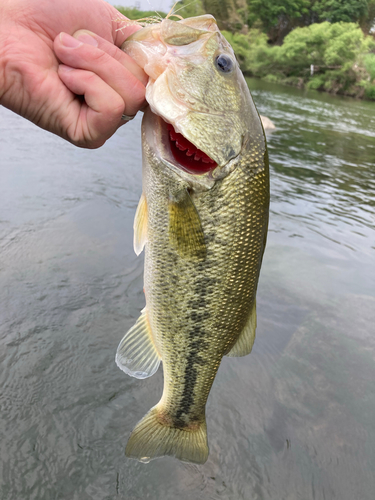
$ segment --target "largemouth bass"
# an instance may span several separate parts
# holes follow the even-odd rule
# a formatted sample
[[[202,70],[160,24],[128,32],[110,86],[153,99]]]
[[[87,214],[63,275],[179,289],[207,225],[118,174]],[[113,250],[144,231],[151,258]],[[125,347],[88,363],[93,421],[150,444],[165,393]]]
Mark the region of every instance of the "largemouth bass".
[[[128,374],[142,379],[151,376],[163,361],[164,387],[161,399],[134,428],[126,447],[126,456],[146,462],[160,456],[174,456],[181,460],[200,464],[207,460],[208,454],[205,407],[209,392],[223,356],[242,356],[250,353],[255,338],[256,318],[255,298],[267,231],[269,203],[269,180],[266,142],[260,119],[230,45],[221,34],[213,17],[207,15],[178,21],[167,19],[138,31],[125,42],[124,50],[138,62],[149,76],[146,96],[149,106],[145,112],[142,124],[143,164],[143,190],[134,221],[134,248],[138,255],[145,246],[144,286],[146,306],[135,325],[126,333],[117,350],[116,361],[119,367]]]

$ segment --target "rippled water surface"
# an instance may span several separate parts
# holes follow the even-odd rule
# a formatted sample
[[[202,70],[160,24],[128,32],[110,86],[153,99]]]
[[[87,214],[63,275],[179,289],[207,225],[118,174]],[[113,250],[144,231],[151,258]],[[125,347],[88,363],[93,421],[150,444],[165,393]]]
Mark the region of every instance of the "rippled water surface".
[[[0,499],[5,500],[209,499],[244,500],[374,499],[375,482],[375,104],[270,85],[260,81],[249,81],[259,111],[273,120],[278,129],[268,136],[271,162],[271,213],[269,237],[259,285],[257,339],[250,357],[223,359],[207,405],[210,457],[204,466],[188,465],[166,457],[145,465],[125,458],[124,449],[131,428],[162,395],[162,371],[143,381],[127,377],[114,363],[115,348],[125,331],[134,323],[144,303],[142,288],[143,259],[135,257],[132,247],[132,223],[141,188],[140,117],[123,127],[104,147],[95,151],[80,150],[41,130],[5,109],[0,107],[0,455]]]

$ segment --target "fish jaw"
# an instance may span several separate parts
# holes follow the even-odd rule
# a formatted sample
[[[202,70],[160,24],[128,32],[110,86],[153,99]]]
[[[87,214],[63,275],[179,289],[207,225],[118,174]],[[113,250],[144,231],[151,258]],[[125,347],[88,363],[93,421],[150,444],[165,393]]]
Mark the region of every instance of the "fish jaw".
[[[149,76],[149,80],[146,91],[146,98],[153,113],[159,116],[166,122],[173,125],[175,131],[183,136],[222,168],[240,154],[246,134],[252,133],[257,136],[262,130],[259,118],[243,76],[236,61],[233,51],[228,43],[218,30],[215,20],[210,16],[201,16],[176,22],[167,19],[158,24],[139,30],[126,41],[123,47],[128,54],[135,59]],[[222,55],[229,60],[232,67],[230,72],[224,73],[218,70],[217,59]]]

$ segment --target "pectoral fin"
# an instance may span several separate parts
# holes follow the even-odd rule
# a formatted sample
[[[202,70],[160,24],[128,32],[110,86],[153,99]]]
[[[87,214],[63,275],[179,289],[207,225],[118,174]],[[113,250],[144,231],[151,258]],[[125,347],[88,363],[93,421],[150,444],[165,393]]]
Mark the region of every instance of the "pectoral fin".
[[[119,368],[129,375],[139,379],[143,379],[152,376],[158,369],[160,362],[160,357],[157,351],[154,343],[145,308],[135,324],[125,335],[119,344],[116,355],[116,363]]]
[[[147,204],[146,199],[144,194],[142,194],[136,211],[133,228],[134,228],[134,250],[137,256],[141,253],[147,240]]]
[[[204,239],[204,235],[199,215],[195,206],[187,190],[182,190],[174,199],[169,201],[169,237],[170,243],[177,251],[180,256],[185,259],[189,259],[204,260],[206,255],[206,247]]]
[[[254,344],[257,320],[256,319],[256,302],[254,301],[253,308],[247,323],[244,328],[233,347],[225,356],[232,357],[239,357],[244,356],[250,353]]]

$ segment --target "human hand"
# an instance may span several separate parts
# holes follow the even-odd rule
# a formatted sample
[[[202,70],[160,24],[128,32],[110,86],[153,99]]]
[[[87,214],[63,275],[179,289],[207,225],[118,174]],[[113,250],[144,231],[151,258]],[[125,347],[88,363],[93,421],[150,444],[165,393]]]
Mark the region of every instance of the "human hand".
[[[11,0],[2,0],[0,6],[0,103],[43,128],[52,132],[80,147],[95,148],[100,146],[125,122],[121,120],[122,114],[133,115],[144,105],[145,89],[147,77],[141,68],[119,48],[129,35],[138,29],[137,25],[131,23],[114,8],[103,0]]]

